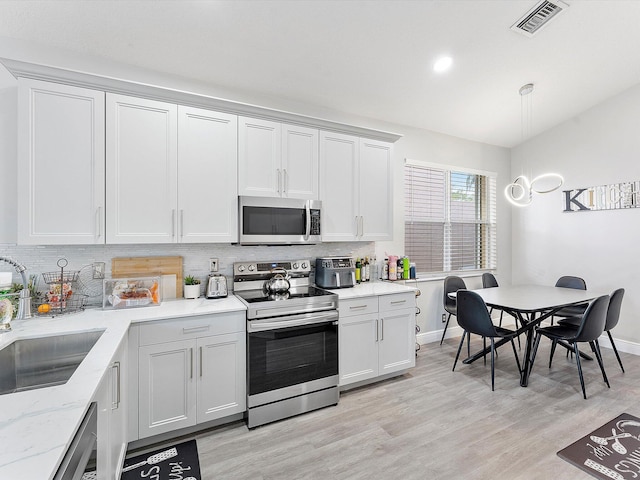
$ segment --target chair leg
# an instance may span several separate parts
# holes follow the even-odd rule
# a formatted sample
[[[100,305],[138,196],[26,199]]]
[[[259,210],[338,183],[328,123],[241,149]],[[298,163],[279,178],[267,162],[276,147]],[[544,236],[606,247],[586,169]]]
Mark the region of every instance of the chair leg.
[[[552,344],[550,352],[549,363],[548,367],[551,368],[552,362],[553,357],[556,349],[557,344],[557,340],[553,339],[555,340],[552,340]]]
[[[455,369],[455,367],[459,357],[464,341],[466,332],[463,332],[461,339],[454,362],[452,370],[453,372]]]
[[[483,337],[483,351],[486,350],[486,337]],[[483,357],[484,364],[486,367],[486,353]]]
[[[582,390],[584,399],[587,400],[585,386],[583,376],[580,359],[580,354],[577,341],[573,343],[573,344],[575,356],[576,356],[576,362],[577,366]]]
[[[494,358],[495,346],[495,342],[493,337],[490,338],[491,348],[491,388],[493,392],[494,390],[494,379],[495,375],[494,370]]]
[[[607,331],[608,336],[613,349],[622,371],[624,373],[625,371],[618,352],[611,334],[610,331]]]
[[[467,332],[466,336],[467,338],[467,357],[470,357],[470,332]]]
[[[441,339],[440,344],[441,346],[445,337],[446,331],[451,317],[451,313],[450,312],[447,318],[443,332],[442,338]]]
[[[597,340],[593,342],[589,342],[592,350],[596,357],[598,361],[603,377],[604,381],[610,389],[610,385],[603,365],[601,353],[598,340]]]

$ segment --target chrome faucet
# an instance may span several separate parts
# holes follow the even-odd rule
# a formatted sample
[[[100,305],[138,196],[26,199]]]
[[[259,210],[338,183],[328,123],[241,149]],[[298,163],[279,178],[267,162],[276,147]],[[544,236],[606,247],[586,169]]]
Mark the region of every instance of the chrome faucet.
[[[26,272],[26,267],[10,258],[0,256],[0,261],[8,263],[14,267],[17,273],[21,275],[23,284],[23,288],[20,293],[18,308],[16,319],[26,319],[32,317],[31,308],[31,296],[28,284]]]

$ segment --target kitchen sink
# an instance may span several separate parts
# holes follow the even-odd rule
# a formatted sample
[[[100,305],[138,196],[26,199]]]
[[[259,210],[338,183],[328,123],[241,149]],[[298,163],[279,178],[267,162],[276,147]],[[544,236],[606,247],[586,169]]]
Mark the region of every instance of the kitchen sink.
[[[66,383],[105,330],[100,330],[17,340],[0,350],[0,395],[59,385]]]

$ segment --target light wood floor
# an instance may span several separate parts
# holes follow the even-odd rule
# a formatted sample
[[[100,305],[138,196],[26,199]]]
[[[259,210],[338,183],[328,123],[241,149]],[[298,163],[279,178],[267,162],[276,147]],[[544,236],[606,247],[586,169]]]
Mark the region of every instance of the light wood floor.
[[[583,400],[574,360],[565,358],[564,349],[558,348],[551,371],[547,367],[549,343],[544,338],[527,388],[521,388],[512,350],[508,345],[501,349],[496,364],[496,391],[490,391],[490,367],[480,360],[471,365],[458,364],[455,373],[451,371],[458,340],[450,339],[441,346],[436,343],[421,346],[416,366],[409,374],[374,385],[343,393],[338,405],[268,425],[249,431],[243,423],[238,422],[202,433],[197,438],[203,478],[208,480],[337,479],[527,479],[587,479],[592,477],[556,456],[556,452],[623,412],[640,417],[640,357],[621,353],[627,373],[622,374],[611,350],[602,349],[611,389],[604,384],[596,362],[583,362],[588,400]],[[472,348],[481,346],[479,338],[472,343]]]

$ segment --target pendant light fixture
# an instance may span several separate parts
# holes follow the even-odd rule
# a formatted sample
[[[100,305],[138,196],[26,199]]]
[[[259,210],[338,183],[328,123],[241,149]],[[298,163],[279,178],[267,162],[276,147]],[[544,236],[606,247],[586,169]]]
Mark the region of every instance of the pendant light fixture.
[[[543,194],[552,192],[560,188],[564,182],[563,178],[560,174],[554,173],[546,173],[538,176],[531,180],[524,174],[517,176],[505,189],[505,195],[508,201],[515,206],[521,207],[528,206],[532,201],[534,193],[539,194]],[[523,140],[530,137],[532,129],[533,109],[533,97],[534,83],[529,83],[524,85],[518,90],[521,97],[521,135]],[[542,187],[536,185],[544,185]],[[547,188],[543,187],[547,184]]]

